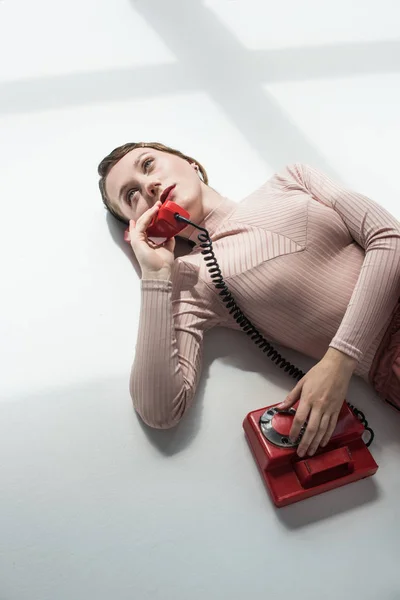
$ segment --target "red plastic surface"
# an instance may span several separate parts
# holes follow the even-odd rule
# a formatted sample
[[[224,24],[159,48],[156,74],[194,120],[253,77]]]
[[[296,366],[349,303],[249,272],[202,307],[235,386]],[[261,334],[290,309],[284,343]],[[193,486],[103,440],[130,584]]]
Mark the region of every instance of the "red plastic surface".
[[[320,448],[314,456],[301,458],[297,454],[297,448],[282,448],[274,445],[265,438],[259,426],[260,417],[270,406],[250,412],[244,420],[243,425],[246,437],[265,483],[274,503],[279,508],[375,474],[378,468],[376,463],[361,437],[364,431],[364,427],[354,415],[350,408],[344,403],[339,416],[338,422],[330,441],[325,448]],[[282,423],[277,422],[277,426],[281,427]]]
[[[319,455],[302,460],[294,464],[294,469],[301,484],[305,488],[309,488],[341,477],[349,474],[354,471],[354,462],[348,446],[329,451]]]
[[[288,437],[293,423],[293,417],[287,414],[281,414],[277,413],[272,419],[272,425],[274,429],[280,433],[280,435]]]
[[[176,220],[175,214],[178,213],[189,220],[190,216],[188,212],[178,205],[171,201],[166,201],[160,208],[158,212],[152,220],[146,231],[148,238],[161,238],[168,239],[176,235],[188,225]]]

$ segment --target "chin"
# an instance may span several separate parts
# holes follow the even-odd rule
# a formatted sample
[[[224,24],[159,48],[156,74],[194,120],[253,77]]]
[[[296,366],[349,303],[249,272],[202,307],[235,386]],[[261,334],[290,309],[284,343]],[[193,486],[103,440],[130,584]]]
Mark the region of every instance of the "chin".
[[[190,201],[186,198],[177,197],[173,197],[171,201],[175,203],[179,206],[185,209],[186,210],[188,210],[188,206],[189,208],[191,205]]]
[[[195,198],[188,196],[184,196],[182,197],[178,196],[175,198],[173,198],[173,201],[180,206],[181,206],[189,212],[191,208],[193,210],[197,203]]]

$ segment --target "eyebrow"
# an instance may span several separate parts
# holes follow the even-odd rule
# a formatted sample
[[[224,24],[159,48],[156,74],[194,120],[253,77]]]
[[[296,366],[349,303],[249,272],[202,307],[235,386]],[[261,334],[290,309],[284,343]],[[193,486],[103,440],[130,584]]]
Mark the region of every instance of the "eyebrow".
[[[121,201],[127,190],[130,186],[132,182],[127,182],[129,183],[124,184],[119,191],[118,197],[119,201]],[[141,153],[135,160],[133,164],[134,168],[138,166],[142,157],[149,152],[148,151],[147,149],[146,151]]]

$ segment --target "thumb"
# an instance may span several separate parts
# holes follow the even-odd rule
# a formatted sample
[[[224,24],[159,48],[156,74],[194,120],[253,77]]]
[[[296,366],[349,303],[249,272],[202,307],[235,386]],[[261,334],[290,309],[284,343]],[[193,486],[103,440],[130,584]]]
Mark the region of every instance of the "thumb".
[[[168,239],[164,245],[164,246],[168,251],[173,252],[175,248],[176,242],[175,237],[170,237],[172,238]]]
[[[124,240],[127,242],[131,242],[132,237],[131,234],[135,227],[135,221],[131,219],[130,218],[128,227],[124,232]]]
[[[301,380],[295,387],[288,395],[284,401],[277,406],[278,409],[287,409],[294,405],[300,398],[303,385],[304,384]]]

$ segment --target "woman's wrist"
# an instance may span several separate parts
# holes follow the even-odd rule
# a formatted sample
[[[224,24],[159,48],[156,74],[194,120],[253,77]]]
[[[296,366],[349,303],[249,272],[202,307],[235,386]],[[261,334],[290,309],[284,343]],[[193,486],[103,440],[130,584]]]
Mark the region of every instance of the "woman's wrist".
[[[152,271],[146,270],[142,271],[142,280],[170,280],[171,276],[171,269],[169,268],[164,268],[166,269],[161,269],[156,271]]]
[[[356,368],[358,363],[357,359],[354,358],[334,348],[329,347],[324,357],[325,360],[336,366],[342,370],[343,369],[350,374],[352,374]]]

